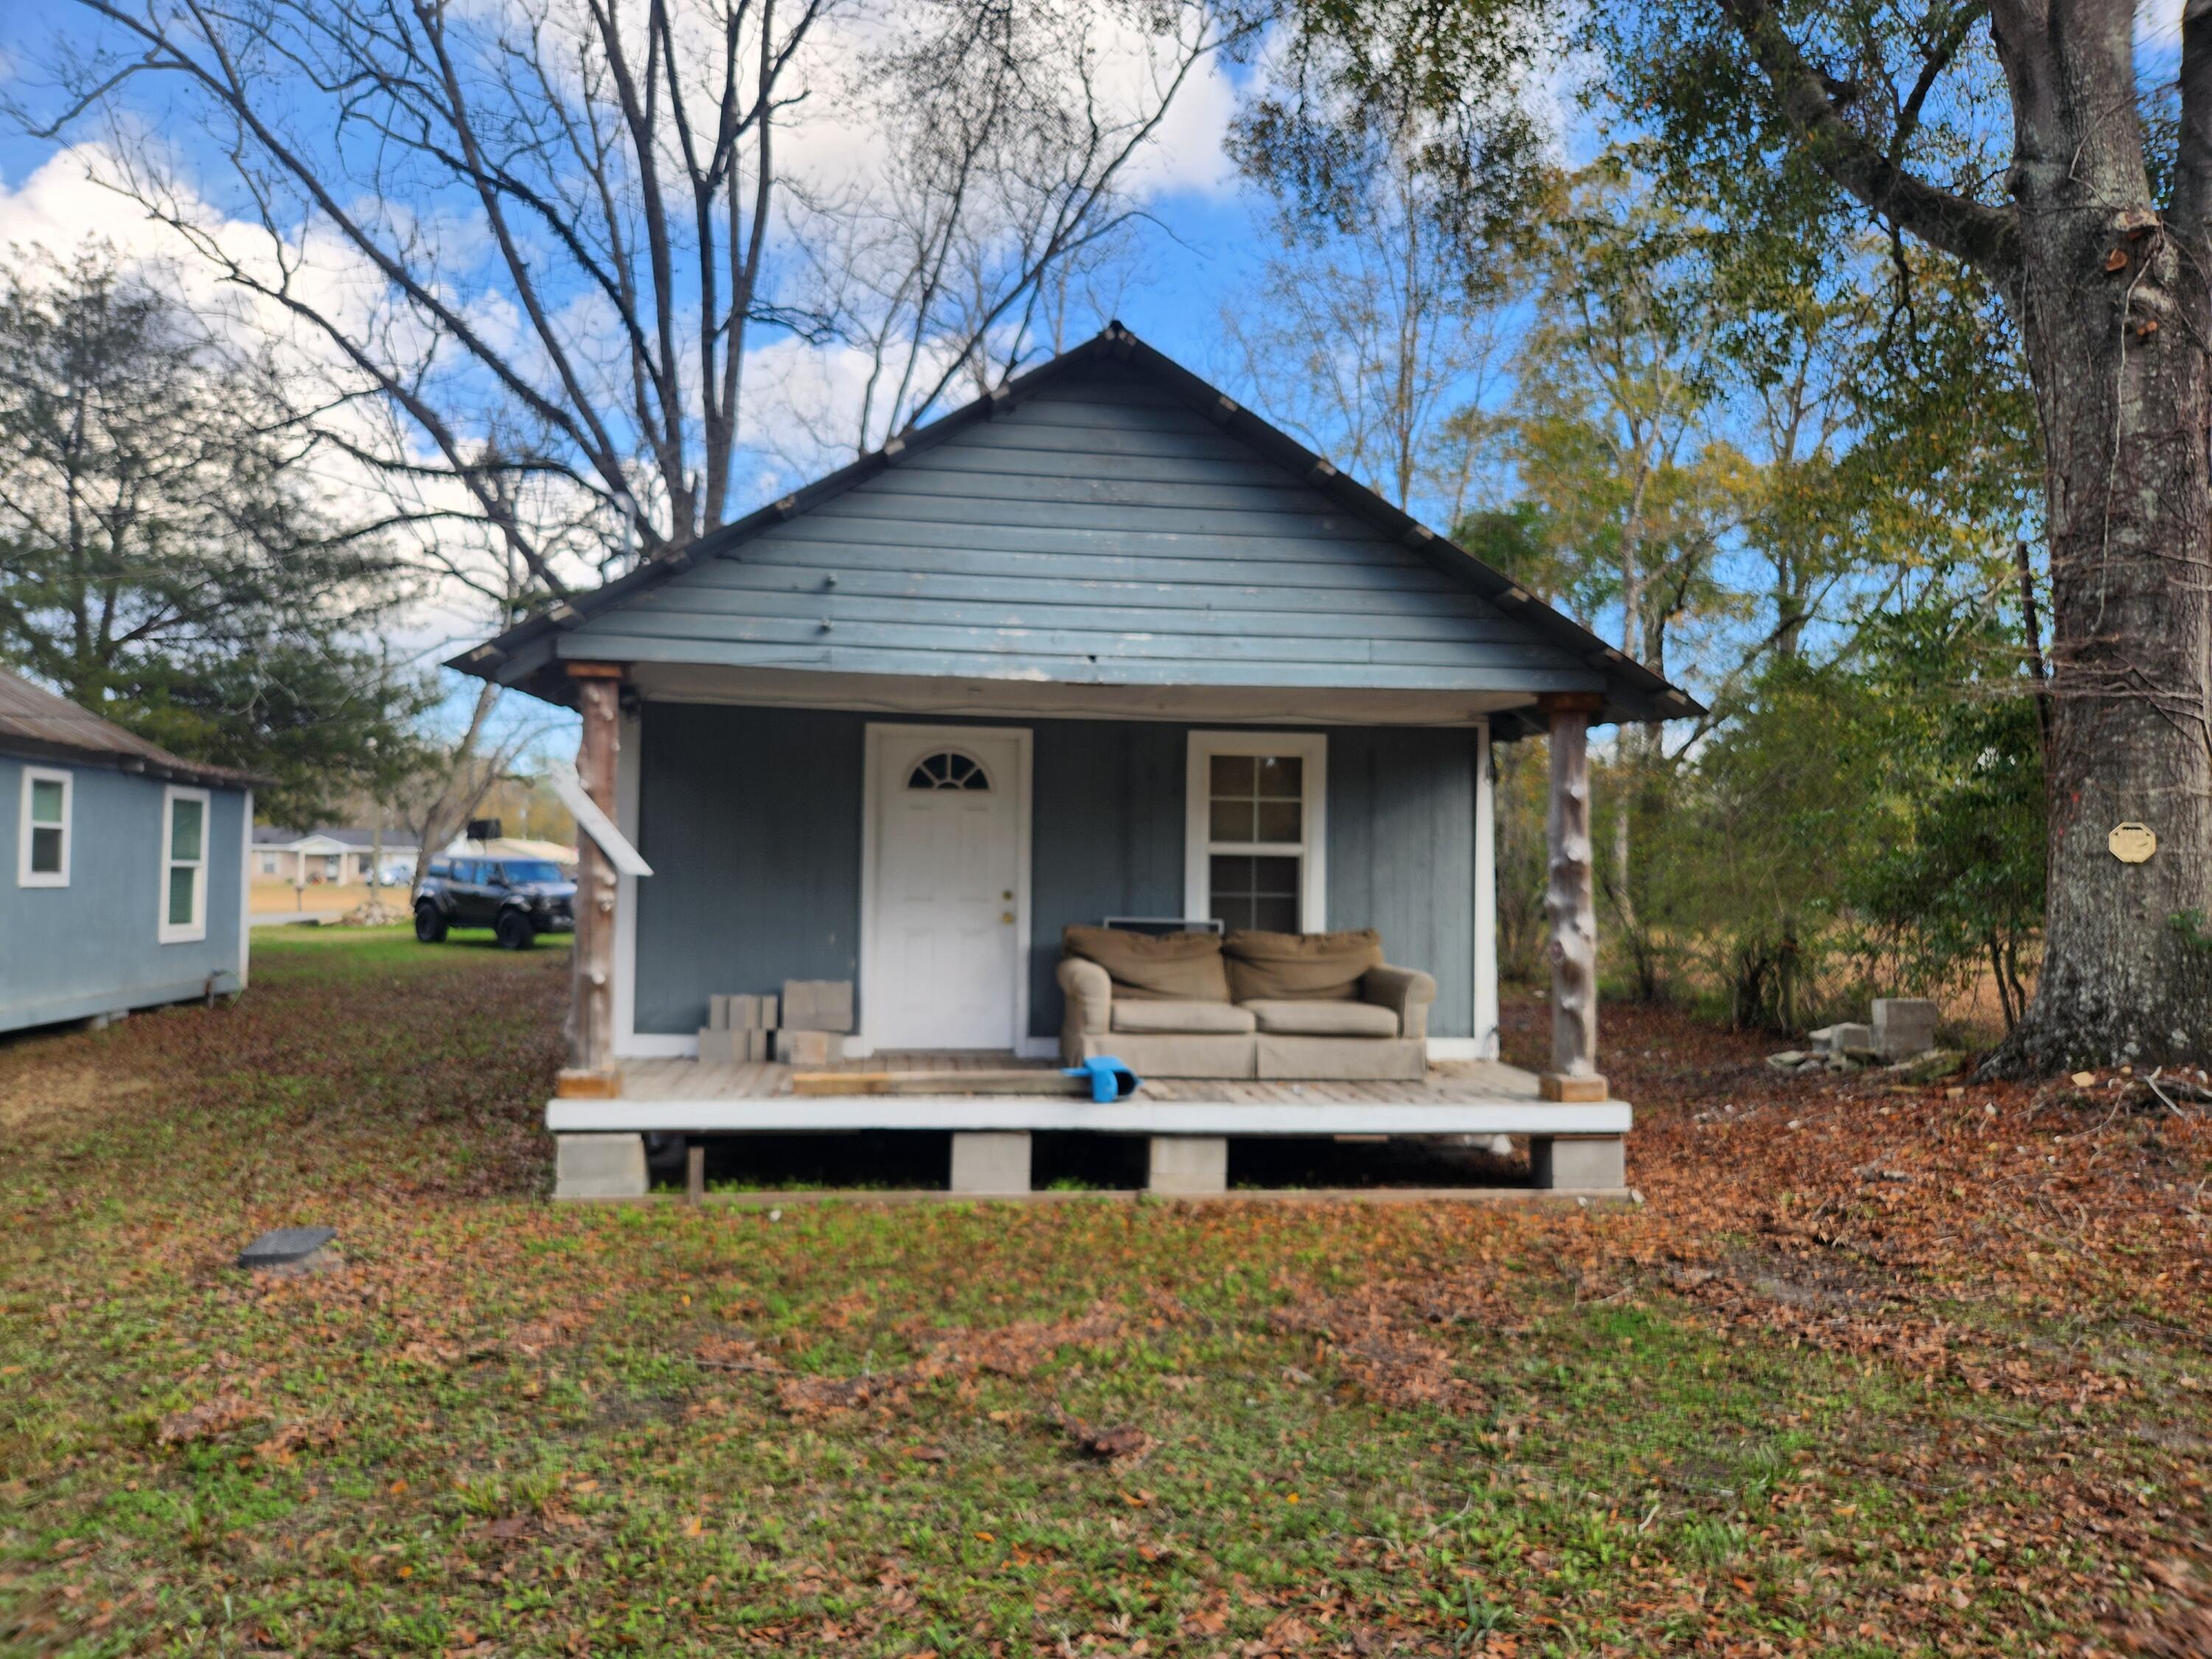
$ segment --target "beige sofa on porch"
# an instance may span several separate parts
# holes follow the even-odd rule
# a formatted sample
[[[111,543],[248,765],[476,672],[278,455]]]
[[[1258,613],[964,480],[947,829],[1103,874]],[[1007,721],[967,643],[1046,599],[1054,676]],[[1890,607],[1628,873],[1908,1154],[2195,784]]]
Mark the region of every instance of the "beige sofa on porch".
[[[1416,1079],[1425,1073],[1426,1025],[1437,987],[1429,973],[1383,963],[1380,936],[1371,929],[1317,934],[1182,933],[1161,936],[1100,927],[1066,928],[1057,978],[1066,999],[1060,1049],[1067,1065],[1103,1054],[1119,1057],[1143,1077],[1344,1080]]]

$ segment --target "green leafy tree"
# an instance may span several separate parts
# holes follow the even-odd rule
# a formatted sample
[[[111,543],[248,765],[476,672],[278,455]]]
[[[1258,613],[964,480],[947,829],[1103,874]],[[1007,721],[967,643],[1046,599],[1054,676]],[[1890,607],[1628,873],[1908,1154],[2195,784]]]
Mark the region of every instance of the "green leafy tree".
[[[2051,628],[2044,966],[2031,1003],[1991,1069],[2027,1074],[2086,1064],[2212,1060],[2212,962],[2172,920],[2212,908],[2212,454],[2203,437],[2212,423],[2212,6],[2183,9],[2178,75],[2151,61],[2133,0],[2094,0],[2063,7],[1944,0],[1654,0],[1585,12],[1596,103],[1650,137],[1674,191],[1735,240],[1731,271],[1747,290],[1810,287],[1878,235],[1891,251],[1887,314],[1904,320],[1884,346],[1897,383],[1923,369],[1912,353],[1930,337],[1984,336],[1990,358],[2024,365],[2040,461],[2037,505],[2048,553]],[[1275,88],[1295,155],[1330,158],[1367,125],[1410,111],[1455,144],[1454,168],[1494,211],[1546,159],[1525,127],[1502,113],[1569,35],[1565,10],[1544,0],[1414,0],[1369,6],[1302,0],[1291,9]],[[1989,410],[1905,399],[1921,416],[1897,464],[1937,470]],[[2161,847],[2148,863],[2120,864],[2105,848],[2112,823],[2154,819]]]
[[[297,441],[283,418],[283,389],[260,365],[239,361],[172,301],[124,273],[104,251],[88,247],[67,264],[32,257],[0,282],[0,658],[59,689],[71,699],[187,757],[248,769],[276,780],[258,804],[275,822],[305,823],[361,783],[363,756],[402,748],[428,694],[413,681],[394,681],[358,642],[399,593],[398,562],[372,531],[337,523],[317,498],[311,448]]]

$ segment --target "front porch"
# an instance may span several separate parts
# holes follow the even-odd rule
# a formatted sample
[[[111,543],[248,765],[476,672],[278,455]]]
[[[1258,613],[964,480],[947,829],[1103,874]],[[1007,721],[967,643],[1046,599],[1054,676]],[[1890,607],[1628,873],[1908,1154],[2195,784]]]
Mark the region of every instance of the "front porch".
[[[1389,1083],[1151,1079],[1132,1097],[1104,1105],[1049,1090],[1056,1066],[1006,1053],[887,1053],[811,1069],[860,1076],[890,1070],[942,1073],[942,1091],[921,1095],[795,1093],[791,1066],[770,1063],[714,1064],[685,1059],[629,1060],[620,1063],[618,1098],[557,1097],[547,1104],[546,1124],[560,1140],[558,1198],[641,1196],[647,1189],[642,1133],[680,1135],[692,1141],[724,1135],[908,1131],[951,1132],[951,1193],[1009,1195],[1030,1191],[1030,1135],[1055,1130],[1149,1138],[1148,1189],[1180,1197],[1224,1193],[1229,1140],[1250,1137],[1528,1137],[1533,1184],[1563,1194],[1624,1195],[1623,1143],[1632,1118],[1628,1103],[1607,1098],[1575,1103],[1545,1099],[1538,1075],[1492,1060],[1433,1063],[1422,1079]],[[962,1073],[1035,1070],[1042,1085],[1035,1094],[963,1091]]]

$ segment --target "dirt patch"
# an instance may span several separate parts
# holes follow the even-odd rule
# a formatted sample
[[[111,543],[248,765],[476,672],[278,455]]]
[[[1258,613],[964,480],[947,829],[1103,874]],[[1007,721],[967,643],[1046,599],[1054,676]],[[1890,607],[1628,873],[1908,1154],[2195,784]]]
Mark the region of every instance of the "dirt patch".
[[[0,1089],[0,1133],[15,1134],[72,1125],[89,1127],[88,1121],[102,1115],[126,1102],[143,1097],[154,1089],[152,1079],[105,1071],[90,1065],[40,1064],[47,1056],[39,1054],[33,1063],[17,1066]]]

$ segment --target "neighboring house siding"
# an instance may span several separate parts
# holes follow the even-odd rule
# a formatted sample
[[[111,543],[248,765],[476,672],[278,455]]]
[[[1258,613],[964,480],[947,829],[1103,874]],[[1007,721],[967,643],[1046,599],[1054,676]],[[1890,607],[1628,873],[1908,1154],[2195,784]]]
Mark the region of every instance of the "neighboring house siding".
[[[203,996],[213,973],[221,993],[240,989],[242,853],[246,796],[235,788],[209,790],[204,939],[161,945],[163,782],[95,766],[63,765],[72,775],[70,879],[67,887],[25,889],[17,884],[23,762],[0,755],[0,1030],[12,1030]]]
[[[858,978],[865,714],[647,703],[640,724],[640,849],[657,874],[637,883],[636,1030],[687,1036],[704,1022],[709,994],[776,992],[784,978]],[[1464,729],[1332,728],[1328,731],[1328,926],[1378,927],[1391,962],[1427,969],[1439,982],[1431,1035],[1472,1035],[1474,734]],[[1034,732],[1030,1031],[1040,1037],[1057,1032],[1062,1006],[1054,973],[1061,927],[1116,915],[1179,916],[1183,906],[1187,726],[1166,722],[1036,720],[972,724],[1025,726]]]
[[[1109,363],[1067,375],[998,418],[970,426],[900,465],[585,623],[565,639],[563,655],[623,660],[1154,685],[1261,685],[1528,692],[1592,687],[1594,672],[1304,481],[1223,432],[1152,380]]]

